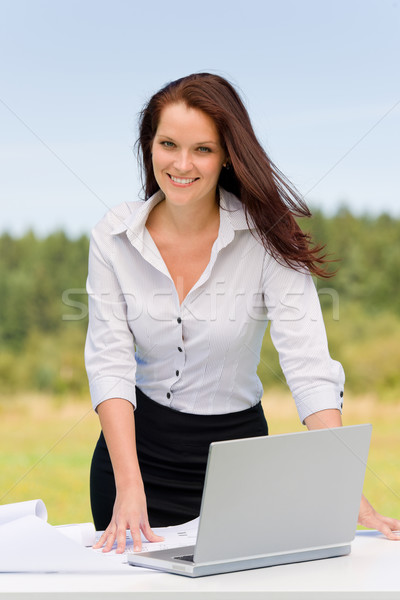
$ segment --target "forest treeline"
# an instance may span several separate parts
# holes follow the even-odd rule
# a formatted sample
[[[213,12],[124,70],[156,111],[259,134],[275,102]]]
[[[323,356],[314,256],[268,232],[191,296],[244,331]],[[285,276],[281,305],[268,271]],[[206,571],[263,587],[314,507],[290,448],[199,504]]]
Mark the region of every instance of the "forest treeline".
[[[40,239],[31,231],[18,239],[4,232],[0,237],[0,365],[1,395],[28,390],[61,394],[67,392],[86,395],[88,391],[83,361],[83,348],[87,323],[87,300],[85,289],[89,240],[85,235],[71,240],[62,230]],[[354,215],[344,207],[333,216],[329,217],[316,210],[312,219],[301,221],[302,228],[310,232],[315,242],[324,244],[328,258],[333,260],[329,267],[336,274],[330,279],[316,281],[326,323],[331,354],[345,366],[348,389],[355,393],[374,393],[386,398],[396,398],[400,390],[400,220],[385,214],[375,217]],[[278,359],[267,334],[264,342],[259,372],[265,388],[283,384]]]

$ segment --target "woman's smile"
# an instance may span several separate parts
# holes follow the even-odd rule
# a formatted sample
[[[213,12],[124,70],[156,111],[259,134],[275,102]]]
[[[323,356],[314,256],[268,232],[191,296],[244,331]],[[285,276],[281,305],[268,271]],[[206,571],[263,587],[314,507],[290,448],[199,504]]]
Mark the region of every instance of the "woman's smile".
[[[198,180],[198,178],[185,178],[174,176],[173,175],[168,173],[168,175],[172,181],[174,183],[179,186],[188,186]]]

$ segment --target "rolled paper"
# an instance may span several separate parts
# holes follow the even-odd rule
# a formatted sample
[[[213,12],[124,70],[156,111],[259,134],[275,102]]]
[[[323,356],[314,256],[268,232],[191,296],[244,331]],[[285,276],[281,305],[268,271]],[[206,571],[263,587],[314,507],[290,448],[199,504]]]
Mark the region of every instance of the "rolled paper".
[[[42,500],[38,499],[10,504],[0,505],[0,525],[26,516],[35,516],[46,522],[47,520],[47,510]]]
[[[96,532],[93,523],[82,523],[80,524],[75,524],[55,526],[55,528],[62,534],[84,546],[91,546],[95,543],[96,539]]]

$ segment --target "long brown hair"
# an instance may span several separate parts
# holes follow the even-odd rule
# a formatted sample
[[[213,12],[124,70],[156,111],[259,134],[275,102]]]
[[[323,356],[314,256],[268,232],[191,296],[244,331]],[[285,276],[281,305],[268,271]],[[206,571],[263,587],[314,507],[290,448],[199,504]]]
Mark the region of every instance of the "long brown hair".
[[[159,188],[153,172],[151,150],[162,110],[169,104],[184,102],[188,107],[200,110],[212,118],[217,128],[223,149],[228,155],[228,167],[221,170],[219,185],[239,198],[244,207],[247,220],[252,222],[266,250],[278,260],[297,270],[306,267],[312,274],[323,277],[332,276],[325,269],[326,255],[321,255],[322,246],[312,246],[309,234],[303,233],[294,217],[310,217],[311,213],[301,196],[269,158],[257,139],[246,109],[239,95],[230,83],[222,77],[207,73],[196,73],[169,83],[152,97],[140,114],[139,127],[138,152],[144,178],[143,187],[146,199],[152,196]]]

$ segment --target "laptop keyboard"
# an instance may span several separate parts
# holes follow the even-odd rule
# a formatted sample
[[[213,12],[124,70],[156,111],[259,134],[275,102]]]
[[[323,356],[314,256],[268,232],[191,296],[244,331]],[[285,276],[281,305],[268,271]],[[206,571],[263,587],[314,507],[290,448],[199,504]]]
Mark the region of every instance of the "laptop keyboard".
[[[174,559],[187,561],[188,562],[193,562],[194,556],[195,555],[186,555],[184,556],[178,556],[174,557]]]

